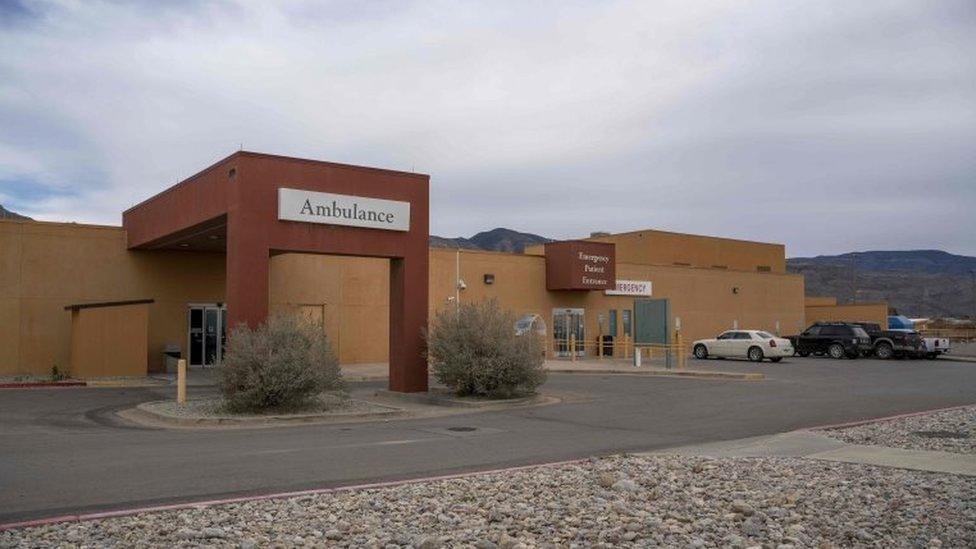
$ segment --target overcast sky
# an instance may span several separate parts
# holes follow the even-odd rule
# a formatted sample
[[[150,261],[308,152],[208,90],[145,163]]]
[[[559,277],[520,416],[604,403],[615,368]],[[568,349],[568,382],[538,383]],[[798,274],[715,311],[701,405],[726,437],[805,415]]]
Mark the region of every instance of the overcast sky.
[[[543,2],[71,2],[0,2],[0,205],[39,219],[120,224],[121,211],[240,148],[431,174],[432,233],[452,237],[502,226],[558,238],[649,228],[786,243],[789,256],[874,249],[936,248],[976,256],[976,1],[963,1]]]

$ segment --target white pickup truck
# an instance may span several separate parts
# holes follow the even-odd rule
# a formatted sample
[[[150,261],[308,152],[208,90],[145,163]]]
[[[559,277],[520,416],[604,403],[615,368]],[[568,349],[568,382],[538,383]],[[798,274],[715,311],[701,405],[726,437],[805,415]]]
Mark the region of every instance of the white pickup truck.
[[[922,337],[925,347],[925,357],[929,359],[935,359],[940,355],[949,353],[951,345],[949,338],[929,337]]]

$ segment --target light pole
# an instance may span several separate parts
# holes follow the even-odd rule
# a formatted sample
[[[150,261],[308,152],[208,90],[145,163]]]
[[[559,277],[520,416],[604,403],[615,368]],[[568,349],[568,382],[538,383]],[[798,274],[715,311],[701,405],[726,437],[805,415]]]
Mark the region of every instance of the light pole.
[[[971,318],[974,328],[976,328],[976,270],[970,270],[972,289],[971,295],[973,302],[973,312]]]

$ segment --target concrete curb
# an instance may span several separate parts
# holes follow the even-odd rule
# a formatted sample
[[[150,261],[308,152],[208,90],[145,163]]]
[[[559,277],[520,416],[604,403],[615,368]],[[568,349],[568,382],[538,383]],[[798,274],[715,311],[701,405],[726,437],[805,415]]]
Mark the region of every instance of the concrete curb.
[[[965,362],[972,363],[976,363],[976,357],[956,356],[950,354],[948,355],[942,355],[937,358],[933,360],[933,362],[944,361]]]
[[[809,427],[796,431],[824,431],[835,430],[863,425],[880,422],[890,421],[917,416],[967,408],[976,406],[976,403],[934,409],[922,411],[899,414],[868,419]]]
[[[365,412],[298,414],[239,417],[181,417],[158,413],[146,407],[161,401],[140,404],[134,408],[120,411],[117,415],[140,424],[161,425],[186,428],[263,427],[278,425],[298,425],[318,423],[341,423],[364,420],[388,418],[407,414],[405,410],[381,404],[373,404],[388,409],[383,411]]]
[[[22,389],[45,388],[59,388],[82,387],[88,386],[85,381],[77,381],[55,382],[20,382],[0,383],[0,389]]]
[[[602,375],[606,374],[623,375],[669,377],[682,377],[700,379],[728,380],[760,381],[765,379],[765,374],[761,373],[717,372],[678,370],[646,370],[613,368],[615,369],[597,370],[555,369],[548,369],[547,371],[553,373],[585,374],[590,375]]]
[[[414,403],[455,408],[486,409],[497,407],[512,407],[531,406],[546,403],[547,399],[543,394],[537,394],[512,399],[476,400],[463,400],[448,393],[429,392],[423,393],[401,393],[385,390],[377,390],[375,396],[392,400],[402,400]]]

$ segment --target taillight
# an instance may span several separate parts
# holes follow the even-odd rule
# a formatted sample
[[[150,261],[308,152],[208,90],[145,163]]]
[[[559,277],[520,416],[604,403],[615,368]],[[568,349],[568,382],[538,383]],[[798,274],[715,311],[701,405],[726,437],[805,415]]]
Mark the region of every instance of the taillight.
[[[774,348],[777,347],[777,344],[775,340],[770,340],[770,347]]]

